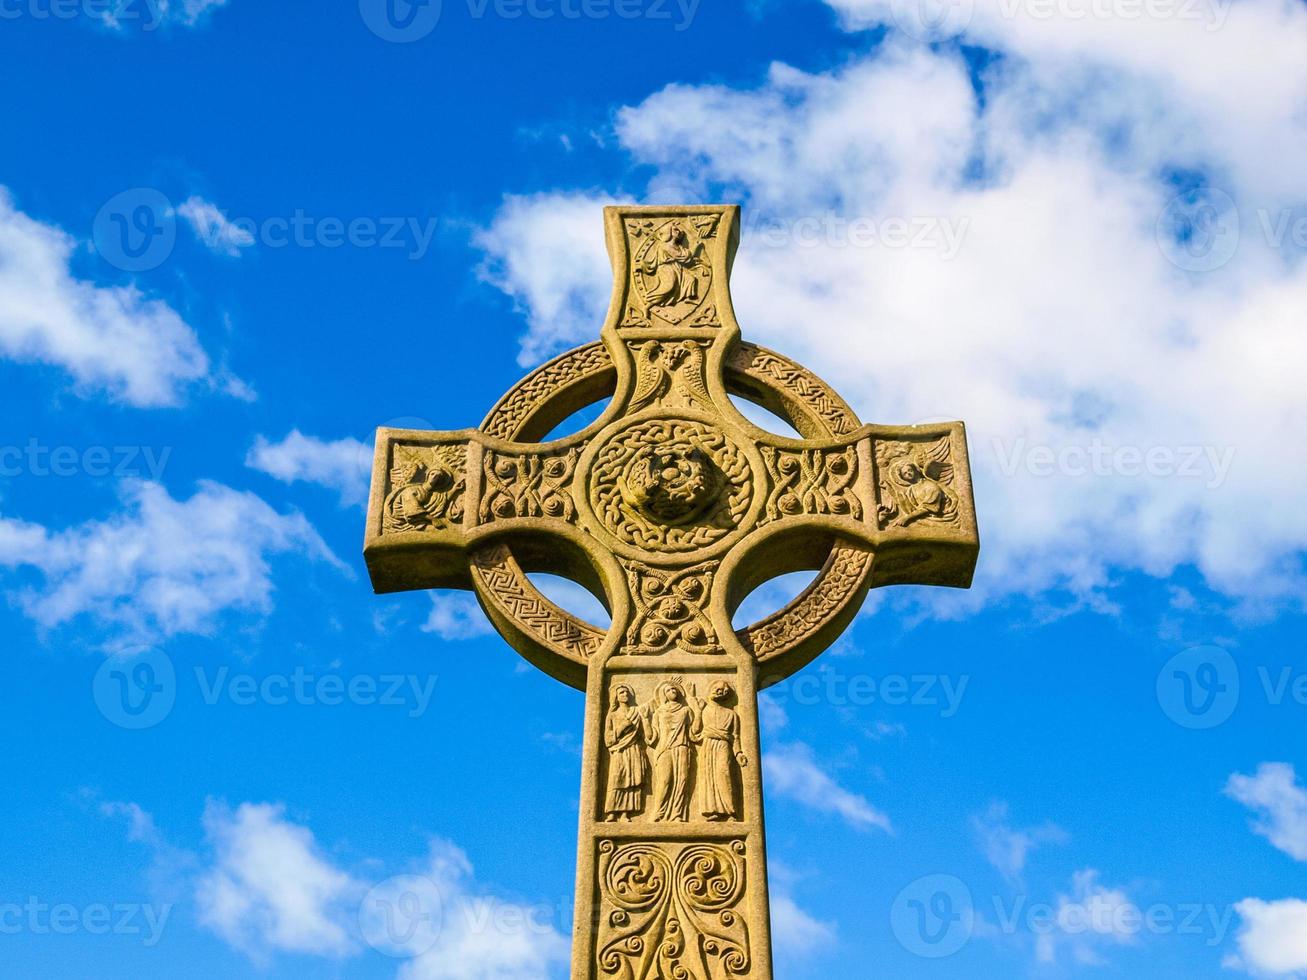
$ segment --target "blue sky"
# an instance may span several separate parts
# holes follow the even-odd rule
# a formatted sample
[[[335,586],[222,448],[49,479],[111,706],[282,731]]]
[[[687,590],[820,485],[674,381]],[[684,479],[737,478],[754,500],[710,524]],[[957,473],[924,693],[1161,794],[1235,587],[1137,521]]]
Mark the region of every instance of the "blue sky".
[[[836,385],[865,420],[895,424],[958,417],[968,422],[983,547],[972,591],[886,590],[824,659],[767,695],[762,714],[778,977],[1307,977],[1307,664],[1302,649],[1307,310],[1307,10],[1300,0],[924,0],[544,2],[458,0],[418,7],[367,0],[328,11],[238,0],[0,1],[0,74],[7,94],[0,150],[0,566],[5,807],[0,808],[0,976],[548,979],[567,975],[583,698],[520,662],[463,595],[372,596],[360,552],[371,431],[377,424],[470,427],[529,366],[597,335],[609,292],[599,209],[606,202],[741,202],[746,224],[733,289],[745,337],[795,356]],[[407,945],[388,944],[374,911],[405,891],[425,898]],[[769,612],[804,582],[766,585],[740,616]],[[556,582],[550,592],[582,612],[587,598]]]

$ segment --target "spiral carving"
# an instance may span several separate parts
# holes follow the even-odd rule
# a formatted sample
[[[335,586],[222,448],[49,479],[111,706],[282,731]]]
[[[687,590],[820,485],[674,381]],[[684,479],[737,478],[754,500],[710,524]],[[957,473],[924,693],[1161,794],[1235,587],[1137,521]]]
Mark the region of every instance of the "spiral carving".
[[[608,976],[681,978],[685,980],[726,980],[747,975],[752,962],[747,922],[741,908],[746,893],[745,842],[676,844],[639,842],[617,845],[608,840],[601,844],[601,898],[603,909],[598,950],[599,969]]]

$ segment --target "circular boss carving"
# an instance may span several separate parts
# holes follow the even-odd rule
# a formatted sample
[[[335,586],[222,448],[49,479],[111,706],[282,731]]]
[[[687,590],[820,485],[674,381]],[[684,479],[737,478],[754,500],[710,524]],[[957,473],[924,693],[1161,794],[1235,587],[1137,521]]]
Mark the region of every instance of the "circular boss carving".
[[[858,599],[872,568],[862,546],[842,543],[834,548],[821,573],[805,593],[774,614],[740,632],[741,639],[764,662],[780,657],[795,645],[790,637],[808,635],[839,616],[849,603]],[[856,430],[858,419],[828,385],[793,360],[752,344],[740,341],[725,365],[728,382],[732,376],[778,393],[795,414],[801,433],[810,437],[839,435]],[[484,422],[481,429],[507,439],[518,438],[533,425],[534,414],[550,401],[550,395],[574,385],[596,385],[613,372],[613,362],[602,342],[594,342],[569,351],[531,373],[508,392]],[[514,617],[522,628],[541,648],[582,668],[589,655],[602,642],[602,632],[549,603],[511,558],[505,563],[506,573],[496,577],[478,574],[474,563],[474,581],[480,596],[509,611],[518,597],[527,596],[538,606],[550,608],[557,623],[588,638],[590,646],[584,649],[554,640],[554,631]]]
[[[693,551],[718,541],[737,527],[751,500],[751,473],[745,454],[716,427],[703,422],[674,418],[645,420],[617,430],[599,450],[589,476],[589,496],[594,513],[605,529],[623,542],[648,551],[669,552]]]

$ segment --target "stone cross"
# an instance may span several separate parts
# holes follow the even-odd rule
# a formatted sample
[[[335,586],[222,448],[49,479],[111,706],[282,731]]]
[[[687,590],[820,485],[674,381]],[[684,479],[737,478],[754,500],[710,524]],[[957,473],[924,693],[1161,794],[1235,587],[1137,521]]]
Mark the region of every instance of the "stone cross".
[[[535,370],[504,395],[477,430],[445,431],[378,430],[364,553],[376,592],[448,587],[472,589],[497,629],[524,657],[560,681],[587,692],[572,980],[719,980],[772,977],[757,692],[807,665],[839,636],[871,587],[904,583],[968,587],[979,548],[962,423],[900,427],[865,425],[826,383],[783,355],[741,341],[729,294],[729,273],[739,237],[738,206],[605,208],[606,241],[616,279],[600,341],[571,350]],[[815,569],[813,584],[785,607],[744,629],[733,629],[731,614],[752,589],[778,574]],[[567,576],[595,592],[613,616],[606,633],[553,604],[526,577],[533,570]],[[803,438],[766,432],[740,414],[728,395],[754,402],[788,422]],[[568,415],[608,399],[598,420],[572,436],[541,442]],[[821,324],[795,324],[820,335]]]

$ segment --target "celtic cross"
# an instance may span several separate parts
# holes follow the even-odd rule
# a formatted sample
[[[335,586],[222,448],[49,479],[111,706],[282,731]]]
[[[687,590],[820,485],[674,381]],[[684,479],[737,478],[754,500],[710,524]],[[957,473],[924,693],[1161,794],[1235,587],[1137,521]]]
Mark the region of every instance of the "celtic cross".
[[[819,656],[850,623],[870,587],[906,583],[968,587],[979,548],[962,423],[900,427],[863,425],[827,384],[785,356],[741,341],[729,294],[729,272],[739,236],[739,207],[606,207],[604,229],[616,280],[601,341],[574,349],[536,369],[506,394],[477,430],[445,431],[378,430],[364,553],[376,592],[448,587],[472,589],[499,633],[531,663],[587,694],[572,980],[719,980],[772,977],[757,694]],[[745,596],[770,577],[815,569],[813,584],[784,608],[742,630],[732,628],[732,614]],[[582,583],[604,602],[613,620],[606,633],[549,601],[527,578],[531,571],[552,572]],[[758,404],[789,422],[802,439],[765,432],[738,412],[729,394]],[[610,398],[598,420],[566,438],[541,442],[568,415]]]

